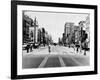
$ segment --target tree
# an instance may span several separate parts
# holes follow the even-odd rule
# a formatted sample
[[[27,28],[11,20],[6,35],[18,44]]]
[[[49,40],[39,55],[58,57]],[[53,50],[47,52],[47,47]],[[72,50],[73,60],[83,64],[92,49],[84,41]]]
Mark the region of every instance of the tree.
[[[82,39],[81,42],[85,42],[85,40],[86,40],[88,35],[85,30],[82,30],[82,36],[81,34]]]

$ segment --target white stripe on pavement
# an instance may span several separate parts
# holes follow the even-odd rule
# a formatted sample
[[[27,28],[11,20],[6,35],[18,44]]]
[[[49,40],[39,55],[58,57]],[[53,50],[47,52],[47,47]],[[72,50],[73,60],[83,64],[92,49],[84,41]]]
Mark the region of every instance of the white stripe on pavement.
[[[49,57],[49,55],[47,55],[43,60],[39,66],[37,67],[39,68],[43,68],[45,65]]]
[[[85,65],[81,63],[77,60],[71,56],[69,54],[69,56],[74,62],[80,66],[81,66]],[[68,56],[68,55],[67,54],[67,56]]]
[[[66,66],[61,56],[58,57],[61,65],[61,67],[65,67]]]
[[[83,66],[85,64],[80,63],[79,61],[72,57],[70,57],[72,60],[76,62],[79,66]]]

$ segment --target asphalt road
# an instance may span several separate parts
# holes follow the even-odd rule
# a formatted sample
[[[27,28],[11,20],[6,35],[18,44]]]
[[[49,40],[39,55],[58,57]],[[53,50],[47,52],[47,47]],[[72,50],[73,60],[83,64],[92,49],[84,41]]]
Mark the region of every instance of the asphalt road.
[[[75,54],[73,50],[74,49],[64,47],[62,46],[51,46],[51,52],[48,52],[48,47],[42,48],[44,49],[33,50],[33,52],[27,53],[23,53],[22,61],[22,65],[23,69],[28,68],[42,68],[57,67],[65,67],[80,66],[88,66],[89,64],[89,56],[79,55],[81,54]]]

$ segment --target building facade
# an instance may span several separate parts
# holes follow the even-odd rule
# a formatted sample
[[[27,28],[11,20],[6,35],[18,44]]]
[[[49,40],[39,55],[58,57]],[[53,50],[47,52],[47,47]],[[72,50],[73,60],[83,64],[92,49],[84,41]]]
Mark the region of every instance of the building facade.
[[[29,29],[32,25],[33,21],[30,17],[29,19],[29,16],[25,15],[24,14],[23,12],[23,43],[27,43],[31,41],[30,36],[30,29]]]
[[[74,30],[74,23],[70,22],[66,22],[64,26],[64,31],[63,40],[64,38],[63,42],[64,44],[69,45],[72,43],[72,38]]]
[[[86,32],[88,35],[87,40],[88,44],[88,48],[90,48],[90,18],[89,14],[86,18],[86,22],[85,20],[86,24]]]
[[[33,22],[34,32],[34,43],[38,43],[38,29],[39,27],[38,22],[36,18],[36,16]]]
[[[76,45],[77,43],[78,45],[81,38],[81,33],[80,29],[81,31],[80,26],[74,26],[74,31],[75,41]]]

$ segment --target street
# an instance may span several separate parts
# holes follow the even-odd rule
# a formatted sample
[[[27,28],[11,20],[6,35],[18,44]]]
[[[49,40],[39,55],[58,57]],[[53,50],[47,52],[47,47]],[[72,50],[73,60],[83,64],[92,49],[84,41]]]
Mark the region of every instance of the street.
[[[70,48],[62,46],[53,46],[53,44],[50,48],[51,52],[49,52],[48,47],[49,46],[42,47],[38,49],[34,49],[33,51],[28,53],[25,51],[23,51],[22,62],[22,67],[23,69],[30,68],[43,68],[58,67],[66,67],[81,66],[88,66],[89,64],[89,53],[86,54],[88,55],[83,55],[83,53],[79,53],[75,52],[73,48]]]

